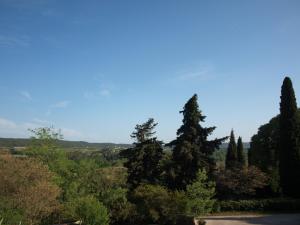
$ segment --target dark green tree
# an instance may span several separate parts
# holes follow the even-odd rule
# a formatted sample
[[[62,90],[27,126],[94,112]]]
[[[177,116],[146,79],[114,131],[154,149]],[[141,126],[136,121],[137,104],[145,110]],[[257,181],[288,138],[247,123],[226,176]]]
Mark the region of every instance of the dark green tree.
[[[225,163],[225,168],[229,170],[234,169],[236,169],[238,165],[238,160],[237,147],[234,134],[234,133],[233,129],[231,132],[230,139],[227,150],[226,158]]]
[[[271,171],[278,166],[278,158],[279,126],[279,116],[272,118],[268,123],[259,127],[257,134],[253,135],[251,139],[250,146],[248,153],[248,161],[249,165],[255,166],[259,168],[264,172],[270,174]]]
[[[153,131],[157,124],[153,121],[155,120],[151,118],[146,122],[140,125],[136,125],[135,130],[136,131],[132,133],[131,137],[135,139],[134,147],[125,150],[120,154],[128,160],[124,164],[128,171],[127,183],[133,188],[137,187],[140,183],[155,184],[160,183],[161,169],[160,162],[163,156],[162,142],[157,140],[157,138],[152,136],[156,133]]]
[[[200,125],[200,122],[204,122],[205,116],[202,115],[197,102],[197,95],[195,94],[185,105],[183,111],[179,112],[183,114],[183,124],[177,131],[177,139],[169,143],[168,146],[173,146],[172,157],[172,162],[169,168],[168,175],[168,184],[171,189],[184,189],[195,180],[199,169],[205,169],[208,173],[210,177],[215,169],[215,161],[212,156],[213,152],[217,149],[226,138],[216,139],[211,141],[207,140],[208,136],[215,130],[215,127],[211,127],[205,128]]]
[[[257,167],[267,174],[269,178],[269,186],[270,194],[278,194],[280,191],[279,170],[278,166],[279,160],[278,152],[279,136],[279,116],[272,118],[268,123],[259,127],[258,132],[251,138],[250,147],[248,154],[248,162],[249,166],[253,166]]]
[[[299,197],[300,195],[300,146],[299,119],[297,116],[297,106],[296,99],[291,79],[288,77],[286,77],[283,82],[281,92],[280,112],[279,123],[279,166],[280,178],[282,190],[285,195]]]
[[[246,166],[246,160],[244,150],[242,139],[241,137],[238,138],[237,147],[237,157],[240,168],[245,168]]]

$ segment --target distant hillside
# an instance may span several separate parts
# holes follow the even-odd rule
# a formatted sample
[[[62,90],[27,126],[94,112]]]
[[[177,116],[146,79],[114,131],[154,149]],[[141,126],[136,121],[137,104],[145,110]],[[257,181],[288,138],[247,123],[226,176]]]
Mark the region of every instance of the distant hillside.
[[[86,148],[100,149],[111,148],[127,148],[131,146],[130,144],[125,144],[105,143],[92,143],[81,141],[71,141],[61,140],[57,142],[60,147],[69,148],[81,148],[79,149]],[[0,147],[25,147],[30,143],[30,139],[22,138],[0,138]]]
[[[250,147],[250,143],[248,142],[244,142],[243,145],[244,145],[244,149],[249,149]],[[223,143],[220,147],[220,149],[227,149],[228,145],[228,143]]]

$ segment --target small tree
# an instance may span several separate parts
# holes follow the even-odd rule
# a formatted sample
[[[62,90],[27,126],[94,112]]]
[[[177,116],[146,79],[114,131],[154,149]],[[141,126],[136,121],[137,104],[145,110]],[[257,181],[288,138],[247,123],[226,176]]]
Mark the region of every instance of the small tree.
[[[186,193],[188,201],[187,202],[187,212],[195,216],[198,216],[212,211],[213,206],[215,201],[211,198],[213,198],[215,194],[215,183],[211,181],[208,181],[208,178],[205,170],[199,170],[197,174],[197,176],[195,180],[192,184],[188,185],[186,189]]]

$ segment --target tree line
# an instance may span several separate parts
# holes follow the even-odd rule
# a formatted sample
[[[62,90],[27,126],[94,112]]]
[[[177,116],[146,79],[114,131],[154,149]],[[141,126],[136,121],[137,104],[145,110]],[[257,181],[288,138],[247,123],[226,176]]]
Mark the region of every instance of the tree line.
[[[177,138],[164,146],[171,146],[172,150],[169,155],[163,151],[164,144],[154,136],[157,123],[150,119],[142,125],[137,125],[132,136],[136,141],[133,148],[128,149],[122,153],[128,161],[124,164],[128,171],[128,183],[133,189],[141,184],[158,184],[163,185],[172,190],[183,190],[194,181],[199,170],[206,170],[210,181],[217,182],[217,195],[226,198],[231,193],[240,197],[259,190],[264,196],[279,196],[300,197],[300,179],[300,113],[297,107],[296,99],[291,79],[287,76],[283,82],[281,90],[280,114],[265,125],[259,128],[258,134],[254,135],[251,140],[251,146],[247,157],[243,147],[242,138],[238,137],[237,144],[235,139],[234,130],[230,134],[225,163],[225,168],[217,168],[216,163],[212,155],[228,137],[208,141],[208,137],[217,127],[202,127],[201,123],[206,119],[199,108],[196,95],[189,99],[180,112],[183,116],[182,125],[177,131]]]
[[[190,216],[197,216],[219,210],[218,207],[231,208],[238,203],[231,205],[231,201],[247,199],[243,204],[256,205],[251,200],[259,198],[282,196],[298,198],[300,188],[300,116],[291,80],[285,77],[281,91],[280,114],[264,125],[260,127],[258,133],[252,137],[248,155],[243,147],[242,138],[238,137],[237,142],[233,129],[228,137],[209,139],[216,127],[204,127],[205,117],[199,107],[197,100],[197,95],[193,95],[186,103],[180,112],[183,116],[182,125],[178,128],[176,140],[164,144],[155,134],[157,123],[151,118],[144,123],[136,125],[131,136],[134,140],[132,147],[122,150],[118,156],[105,153],[66,151],[58,144],[62,136],[50,128],[40,128],[32,131],[33,137],[22,155],[0,154],[0,219],[3,225],[25,224],[32,225],[46,225],[64,223],[71,221],[87,225],[144,224],[160,224],[164,225],[187,224],[184,218]],[[216,163],[214,154],[229,137],[229,141],[224,165]],[[278,207],[282,202],[275,199],[274,201],[263,200],[265,205]],[[287,199],[285,206],[293,204]]]
[[[268,192],[272,194],[278,195],[282,194],[287,196],[296,197],[300,197],[300,147],[300,112],[297,105],[294,89],[290,78],[286,77],[283,82],[281,89],[280,114],[270,120],[269,123],[263,125],[259,128],[258,133],[253,136],[251,140],[249,154],[249,164],[256,166],[268,174],[270,178],[269,188]]]

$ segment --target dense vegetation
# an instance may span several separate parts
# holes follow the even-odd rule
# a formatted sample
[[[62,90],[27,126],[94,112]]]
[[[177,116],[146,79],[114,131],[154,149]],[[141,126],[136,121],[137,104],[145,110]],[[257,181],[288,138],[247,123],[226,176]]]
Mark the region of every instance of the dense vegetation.
[[[249,153],[245,147],[240,136],[236,142],[233,129],[230,134],[229,145],[224,146],[225,137],[213,140],[208,139],[216,127],[202,127],[205,118],[199,108],[196,94],[183,106],[183,123],[177,131],[177,139],[165,145],[155,136],[156,122],[151,118],[145,122],[136,126],[131,136],[134,140],[133,145],[119,146],[111,146],[114,150],[101,147],[102,151],[95,151],[99,146],[82,142],[64,142],[59,132],[47,127],[33,130],[33,135],[29,142],[24,140],[22,151],[0,152],[0,219],[3,225],[12,225],[21,223],[27,225],[48,225],[71,221],[87,225],[142,224],[157,224],[168,225],[179,224],[188,218],[213,212],[237,210],[300,210],[299,196],[300,158],[300,117],[291,80],[287,78],[283,81],[279,115],[266,124],[260,127],[258,133],[252,137]],[[18,146],[13,138],[8,147]]]

